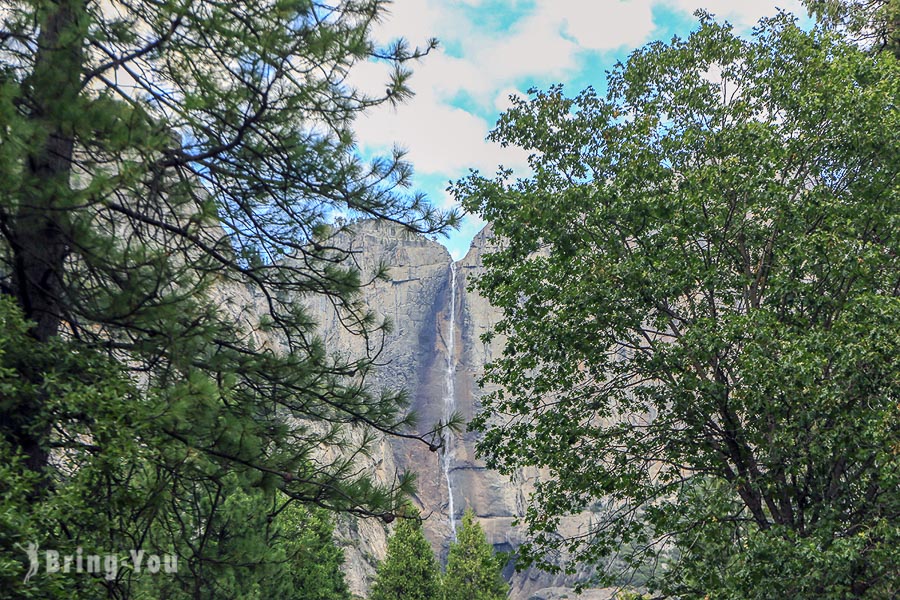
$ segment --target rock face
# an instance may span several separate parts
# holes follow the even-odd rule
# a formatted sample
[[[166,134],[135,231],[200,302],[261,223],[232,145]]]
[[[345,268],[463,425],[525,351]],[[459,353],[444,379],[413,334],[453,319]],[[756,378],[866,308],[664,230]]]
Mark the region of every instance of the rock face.
[[[455,264],[443,245],[393,225],[368,220],[353,226],[353,231],[344,242],[358,252],[357,259],[363,274],[372,273],[380,262],[388,266],[390,281],[377,281],[365,291],[370,308],[393,321],[393,331],[386,337],[375,385],[409,390],[412,408],[419,416],[419,432],[425,431],[452,412],[459,411],[466,422],[475,414],[481,394],[477,381],[485,365],[501,348],[499,341],[487,345],[479,339],[500,317],[482,296],[469,289],[471,279],[482,271],[482,255],[491,248],[491,232],[483,231],[475,238],[467,255]],[[467,507],[472,508],[497,551],[512,551],[522,542],[522,532],[511,526],[515,518],[522,515],[537,472],[519,472],[512,481],[486,468],[475,456],[476,433],[464,431],[447,438],[445,451],[431,452],[424,443],[387,437],[370,465],[382,477],[389,478],[398,471],[411,470],[418,474],[416,502],[425,518],[424,529],[437,554],[444,559],[457,522]],[[338,529],[346,550],[349,582],[354,593],[365,596],[377,563],[385,555],[387,530],[372,520],[354,520],[341,523]],[[571,581],[534,570],[516,575],[510,564],[504,574],[512,585],[511,599],[560,598]],[[326,344],[344,351],[359,351],[359,342],[334,320],[322,322]],[[576,532],[581,520],[567,524]],[[334,314],[323,306],[320,315]]]

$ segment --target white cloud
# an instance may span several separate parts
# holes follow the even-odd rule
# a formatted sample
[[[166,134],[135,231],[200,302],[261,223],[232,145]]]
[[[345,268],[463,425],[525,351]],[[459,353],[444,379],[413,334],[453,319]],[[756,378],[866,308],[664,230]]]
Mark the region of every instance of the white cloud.
[[[481,1],[441,2],[434,0],[401,0],[391,5],[391,12],[375,31],[376,40],[386,43],[401,36],[415,42],[433,35],[462,50],[461,56],[452,56],[440,49],[415,66],[410,85],[417,95],[396,110],[384,107],[374,110],[356,123],[359,145],[368,150],[385,149],[396,143],[408,150],[408,157],[421,174],[446,174],[449,180],[462,176],[470,166],[490,173],[501,163],[508,167],[525,169],[527,154],[517,149],[504,149],[484,139],[493,123],[453,105],[454,99],[464,95],[481,108],[480,114],[499,112],[509,106],[508,93],[523,95],[516,86],[517,81],[538,77],[565,80],[575,71],[579,52],[641,43],[652,29],[649,0],[588,3],[577,0],[541,0],[504,32],[487,31],[477,23],[468,22],[462,5],[477,6]],[[389,74],[385,65],[367,64],[353,70],[352,83],[373,94],[382,93]]]
[[[553,19],[562,22],[565,33],[572,37],[580,49],[597,50],[606,50],[615,49],[623,46],[636,47],[646,41],[654,28],[651,0],[610,0],[591,2],[580,0],[542,0],[539,5],[548,20]]]
[[[446,23],[446,19],[450,18],[452,13],[446,10],[448,6],[429,0],[400,0],[387,5],[386,13],[381,22],[377,23],[375,34],[378,41],[388,41],[402,37],[414,41],[420,41],[436,35],[441,23]]]
[[[484,140],[491,125],[482,118],[458,108],[436,101],[432,94],[424,92],[398,109],[379,109],[358,120],[355,128],[359,142],[367,149],[385,149],[395,141],[409,152],[408,157],[420,174],[446,174],[449,180],[463,174],[467,168],[473,167],[492,172],[500,161],[515,167],[522,167],[525,163],[525,155],[521,150],[503,148]]]
[[[494,83],[499,84],[530,76],[547,76],[558,77],[575,66],[575,56],[579,49],[578,44],[562,36],[562,20],[560,15],[549,17],[548,12],[539,8],[535,14],[526,18],[504,36],[499,36],[474,49],[473,57]]]
[[[665,0],[665,2],[681,11],[692,13],[698,9],[704,9],[713,14],[719,19],[727,20],[737,27],[743,29],[753,27],[761,17],[775,15],[777,7],[798,15],[805,15],[806,11],[800,0],[763,1],[759,0]]]
[[[460,0],[453,2],[434,0],[400,0],[390,5],[390,12],[375,30],[375,39],[385,43],[402,36],[414,43],[435,36],[456,48],[462,48],[461,56],[452,56],[439,49],[415,66],[411,85],[417,96],[396,111],[384,108],[373,111],[357,124],[358,139],[364,148],[384,148],[395,142],[409,150],[409,158],[421,173],[446,173],[452,178],[469,166],[491,171],[500,163],[512,167],[525,166],[525,156],[523,152],[505,151],[483,140],[493,123],[451,105],[462,93],[481,108],[481,115],[508,108],[508,93],[517,91],[516,82],[538,77],[565,80],[577,69],[577,57],[580,52],[638,45],[646,39],[653,28],[650,0],[586,2],[582,0],[540,0],[510,26],[509,31],[487,31],[481,24],[469,22],[465,5],[472,7],[482,4],[481,0]],[[374,94],[382,93],[389,74],[384,65],[366,64],[355,70],[351,78],[355,85]]]
[[[447,180],[459,179],[471,167],[492,174],[498,164],[517,169],[527,170],[526,153],[516,149],[503,149],[484,140],[496,114],[510,107],[509,94],[517,94],[534,79],[568,82],[578,76],[580,54],[635,48],[648,41],[658,24],[654,22],[653,8],[661,6],[689,15],[701,7],[733,23],[740,31],[749,29],[763,16],[775,14],[776,0],[537,0],[529,4],[511,0],[502,7],[503,11],[523,13],[503,31],[489,31],[487,24],[493,20],[476,21],[483,11],[500,9],[482,0],[395,0],[374,33],[376,40],[386,44],[400,36],[419,46],[429,37],[437,37],[453,54],[440,49],[413,66],[414,74],[409,84],[417,96],[396,108],[380,107],[356,122],[356,133],[361,147],[369,151],[388,150],[395,142],[409,151],[408,158],[420,174],[445,176]],[[383,93],[390,74],[385,65],[365,64],[352,72],[352,83],[374,94]],[[805,14],[799,0],[778,0],[777,6],[799,14]],[[432,190],[434,203],[445,205],[452,200],[444,192]],[[462,237],[470,237],[474,221],[465,224]],[[461,253],[454,238],[449,245]]]
[[[611,50],[625,46],[637,46],[647,40],[654,27],[650,0],[607,0],[600,2],[586,2],[582,0],[538,0],[532,11],[521,18],[508,31],[489,34],[474,32],[471,27],[466,34],[467,56],[484,74],[495,90],[504,84],[528,77],[565,78],[576,68],[578,54],[585,51]]]

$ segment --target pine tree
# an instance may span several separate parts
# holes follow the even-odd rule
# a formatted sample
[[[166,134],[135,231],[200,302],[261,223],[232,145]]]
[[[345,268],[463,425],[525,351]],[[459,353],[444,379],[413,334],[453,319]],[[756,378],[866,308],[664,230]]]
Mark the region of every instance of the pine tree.
[[[450,547],[446,571],[443,580],[444,600],[499,600],[507,597],[509,589],[500,572],[501,566],[479,523],[475,519],[474,514],[470,508],[465,511],[457,539]]]
[[[388,325],[365,309],[360,290],[383,272],[359,273],[341,226],[331,227],[334,215],[388,220],[426,234],[443,231],[454,219],[406,190],[412,173],[399,152],[367,163],[357,156],[352,131],[354,118],[371,106],[409,97],[407,64],[434,46],[376,48],[369,38],[370,26],[386,12],[383,0],[348,0],[327,4],[297,0],[228,3],[197,1],[12,0],[3,4],[0,27],[0,293],[14,302],[38,351],[10,364],[9,380],[19,382],[0,404],[0,462],[14,466],[29,489],[23,505],[40,531],[23,526],[4,539],[23,544],[26,529],[54,547],[105,531],[106,549],[129,548],[139,539],[147,552],[165,551],[195,537],[194,523],[215,523],[223,494],[242,492],[272,498],[275,492],[336,511],[392,518],[413,482],[402,473],[390,488],[365,477],[354,460],[382,433],[431,440],[432,434],[411,432],[402,389],[373,390],[368,384]],[[385,93],[374,97],[348,85],[348,71],[369,59],[393,68]],[[333,316],[359,338],[362,356],[340,356],[317,336],[317,320]],[[94,581],[100,593],[127,597],[130,573],[115,581]],[[81,361],[117,371],[118,377],[99,377],[68,367]],[[57,514],[48,508],[75,499],[80,510]],[[311,314],[311,304],[334,310],[334,315]],[[91,388],[83,394],[56,393],[81,386]],[[4,541],[1,551],[21,555]],[[34,357],[57,358],[38,365]]]
[[[404,194],[411,172],[399,155],[366,164],[356,157],[352,131],[354,117],[374,104],[407,97],[405,62],[425,53],[402,45],[379,51],[368,39],[369,26],[385,11],[381,0],[348,0],[332,6],[300,0],[282,0],[242,5],[238,11],[216,2],[122,2],[18,0],[5,9],[0,38],[0,113],[4,127],[0,157],[0,290],[14,298],[32,325],[31,336],[43,343],[60,335],[85,347],[104,350],[138,373],[164,417],[159,434],[214,459],[253,469],[292,496],[351,511],[384,514],[399,505],[399,496],[354,479],[343,459],[317,470],[304,461],[312,448],[347,446],[346,425],[359,424],[398,434],[406,425],[400,392],[372,393],[365,384],[386,325],[365,309],[359,294],[363,283],[384,273],[359,273],[330,218],[339,212],[394,221],[423,232],[441,231],[455,217],[434,211],[421,197]],[[62,417],[44,411],[45,399],[35,398],[4,410],[0,430],[36,473],[47,467],[51,432]],[[348,329],[364,338],[368,354],[360,360],[337,357],[315,336],[316,319],[298,299],[324,297]],[[385,96],[371,97],[345,84],[352,65],[370,58],[396,66]],[[265,314],[259,323],[240,311],[252,302]],[[302,420],[329,423],[321,429],[289,424]],[[222,296],[235,300],[236,308],[226,309]]]
[[[439,568],[430,545],[424,536],[421,523],[417,516],[402,518],[389,540],[386,558],[379,566],[370,596],[370,600],[433,600],[440,597],[441,589]]]
[[[299,600],[349,600],[350,594],[342,569],[345,555],[333,538],[334,527],[330,514],[322,509],[310,509],[286,498],[279,491],[273,496],[258,489],[243,491],[237,483],[232,475],[224,480],[228,487],[224,494],[202,494],[203,501],[219,503],[215,507],[201,506],[190,514],[180,514],[177,519],[189,519],[199,539],[178,540],[171,550],[181,556],[178,572],[164,577],[148,576],[141,579],[135,597],[162,597],[174,600],[229,598]],[[273,511],[278,513],[278,519],[270,518]]]
[[[322,510],[306,510],[296,505],[286,521],[281,525],[289,560],[288,567],[291,574],[291,590],[284,596],[284,600],[349,600],[350,594],[342,568],[344,561],[344,551],[334,542],[334,524],[329,514]]]

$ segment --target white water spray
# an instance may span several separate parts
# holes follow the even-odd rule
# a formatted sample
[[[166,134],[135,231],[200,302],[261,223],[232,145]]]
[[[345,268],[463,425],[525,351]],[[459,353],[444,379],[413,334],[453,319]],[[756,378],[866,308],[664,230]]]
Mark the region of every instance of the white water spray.
[[[444,422],[446,424],[456,410],[455,385],[454,377],[455,369],[456,304],[457,286],[457,273],[456,264],[451,261],[450,270],[450,295],[448,335],[446,345],[447,356],[446,360],[444,405],[443,410]],[[454,498],[454,493],[450,473],[452,465],[451,445],[453,441],[453,434],[448,428],[443,435],[443,450],[442,465],[448,493],[448,505],[449,521],[453,539],[456,540],[456,524]]]

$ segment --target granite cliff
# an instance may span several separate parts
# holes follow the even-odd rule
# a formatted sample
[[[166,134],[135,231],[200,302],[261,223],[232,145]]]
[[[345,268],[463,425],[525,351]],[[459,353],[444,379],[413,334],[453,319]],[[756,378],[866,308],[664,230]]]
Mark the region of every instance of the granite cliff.
[[[362,274],[373,272],[381,262],[389,267],[389,281],[377,281],[366,290],[368,306],[394,323],[386,340],[375,385],[407,388],[422,430],[458,410],[467,422],[477,410],[481,391],[476,383],[485,365],[500,349],[499,343],[485,344],[479,337],[495,323],[499,314],[468,283],[482,270],[482,256],[491,246],[490,231],[483,231],[475,238],[467,255],[455,263],[445,248],[437,242],[384,222],[367,221],[355,224],[342,241],[354,249]],[[466,507],[472,508],[497,551],[514,551],[524,535],[512,522],[522,513],[538,472],[520,472],[511,480],[489,470],[475,457],[476,434],[464,430],[446,440],[446,451],[432,452],[421,442],[384,438],[368,466],[386,480],[404,468],[418,473],[418,494],[414,499],[425,518],[425,532],[439,556],[444,558],[457,523]],[[338,529],[346,550],[348,578],[354,592],[363,596],[386,547],[387,527],[372,520],[345,520]],[[511,599],[548,599],[564,597],[572,581],[534,570],[516,574],[510,563],[504,573],[512,585]],[[321,323],[326,342],[333,348],[352,352],[358,342],[330,316]],[[575,518],[563,525],[571,533],[577,532],[586,520]],[[321,315],[332,315],[326,306],[310,307]],[[581,598],[605,598],[609,595],[599,591]]]

